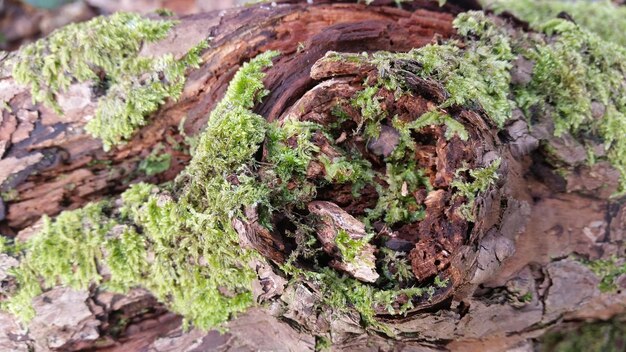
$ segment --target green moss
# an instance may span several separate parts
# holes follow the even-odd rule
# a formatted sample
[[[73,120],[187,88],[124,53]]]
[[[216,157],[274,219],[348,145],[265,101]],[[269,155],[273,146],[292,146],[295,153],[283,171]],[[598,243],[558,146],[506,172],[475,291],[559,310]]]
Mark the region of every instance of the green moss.
[[[438,111],[431,111],[424,114],[416,120],[405,125],[404,128],[417,131],[427,126],[434,125],[445,125],[446,127],[445,138],[449,140],[456,134],[461,140],[466,141],[468,140],[469,136],[467,131],[463,125],[448,115]]]
[[[10,248],[11,247],[10,244],[8,237],[0,233],[0,253],[6,253]]]
[[[414,279],[414,275],[407,257],[407,253],[394,251],[384,247],[379,249],[383,256],[382,262],[383,264],[383,273],[386,279],[390,282],[396,283],[398,285],[403,285]],[[393,272],[389,269],[393,268]]]
[[[314,123],[288,120],[283,122],[280,126],[276,124],[271,124],[268,131],[268,142],[267,146],[268,154],[268,160],[275,165],[274,171],[281,180],[288,181],[293,178],[301,179],[306,175],[306,171],[310,161],[314,159],[314,154],[319,152],[319,148],[311,141],[313,134],[321,130],[321,126]],[[288,145],[291,140],[295,145]]]
[[[162,153],[160,152],[163,147],[161,144],[158,144],[149,155],[140,162],[138,166],[138,170],[144,173],[148,176],[152,176],[166,171],[170,168],[171,162],[171,154],[167,153]]]
[[[177,180],[177,194],[170,194],[166,188],[141,183],[130,187],[121,197],[123,203],[116,213],[106,203],[90,204],[81,209],[61,213],[54,222],[45,218],[43,230],[28,242],[21,259],[20,267],[14,272],[19,288],[12,297],[3,303],[3,308],[27,321],[34,315],[31,305],[32,298],[54,285],[64,285],[82,289],[101,284],[101,288],[123,292],[134,286],[144,287],[173,311],[184,316],[186,322],[202,329],[218,327],[232,316],[254,304],[250,285],[256,274],[248,265],[256,253],[241,248],[231,222],[244,207],[266,201],[267,191],[258,181],[248,175],[254,164],[253,156],[263,140],[266,128],[264,119],[248,110],[263,94],[262,69],[271,65],[271,60],[278,53],[268,52],[245,64],[233,80],[225,97],[213,112],[196,148],[193,160]],[[110,273],[104,278],[98,271],[105,266]],[[237,179],[232,184],[228,179]]]
[[[556,18],[562,11],[573,17],[577,24],[586,29],[599,35],[602,39],[626,46],[626,8],[620,6],[609,0],[593,1],[585,0],[484,0],[482,2],[486,8],[493,9],[497,14],[507,10],[519,18],[530,23],[533,27],[538,28],[547,21]]]
[[[626,350],[626,325],[623,319],[617,318],[609,321],[604,321],[585,323],[574,329],[563,331],[553,331],[549,332],[540,338],[539,351],[544,352],[618,352]]]
[[[394,53],[380,52],[373,55],[384,86],[390,89],[408,90],[402,78],[394,73],[392,62],[399,60],[410,60],[419,63],[419,70],[413,73],[425,78],[442,82],[450,97],[439,107],[444,108],[455,105],[464,106],[480,105],[487,115],[500,128],[511,115],[512,105],[508,98],[511,62],[514,57],[512,51],[509,37],[481,12],[460,13],[454,21],[454,26],[464,39],[462,48],[459,42],[452,40],[442,44],[433,44],[414,49],[407,53]]]
[[[615,257],[608,258],[610,259],[589,261],[584,262],[594,273],[601,281],[598,288],[603,292],[614,292],[617,288],[615,281],[620,276],[626,274],[626,263],[620,261]]]
[[[626,73],[626,48],[602,39],[595,34],[585,30],[571,22],[556,19],[547,23],[541,28],[548,34],[556,37],[551,43],[541,43],[523,53],[535,63],[532,80],[528,86],[516,89],[516,98],[518,105],[527,111],[552,105],[554,109],[555,134],[559,136],[567,132],[582,140],[599,136],[604,142],[608,160],[622,175],[620,191],[624,191],[626,186],[626,141],[623,137],[626,133],[626,87],[622,84]],[[605,115],[600,118],[592,117],[592,102],[597,102],[605,106]]]
[[[365,185],[372,183],[374,177],[374,173],[371,168],[371,164],[366,160],[359,158],[353,158],[349,159],[345,156],[335,157],[331,159],[325,156],[321,156],[319,159],[322,163],[325,169],[325,177],[327,181],[338,184],[351,183],[353,186],[352,193],[357,196],[359,192]]]
[[[78,82],[89,82],[104,89],[106,94],[99,99],[94,118],[87,123],[86,130],[95,136],[102,139],[105,150],[118,143],[129,138],[136,129],[146,123],[145,117],[159,108],[168,98],[177,99],[181,93],[185,80],[186,67],[197,67],[200,62],[200,51],[206,47],[205,41],[192,49],[181,59],[177,61],[171,53],[157,58],[140,57],[139,53],[143,43],[157,41],[164,38],[175,23],[171,21],[146,19],[137,14],[117,13],[108,17],[99,17],[85,23],[71,24],[56,31],[46,38],[21,48],[13,62],[13,75],[17,82],[30,86],[34,102],[42,102],[62,114],[61,108],[57,101],[57,95],[67,90],[71,84]]]
[[[383,109],[380,103],[381,97],[377,96],[379,89],[377,86],[369,86],[366,84],[364,89],[358,92],[351,101],[351,105],[360,110],[361,120],[357,128],[357,132],[360,132],[364,125],[366,126],[364,135],[369,138],[377,138],[380,133],[380,126],[379,122],[386,116],[386,112]]]
[[[171,17],[175,16],[175,13],[172,11],[166,8],[160,8],[153,11],[157,14],[162,17]]]
[[[455,179],[452,183],[452,187],[457,189],[456,195],[466,198],[466,203],[459,208],[460,213],[469,221],[474,221],[474,213],[473,215],[474,202],[478,194],[486,191],[489,187],[495,183],[498,178],[497,172],[501,163],[501,159],[497,159],[488,166],[483,168],[479,168],[470,170],[463,168],[457,170]],[[464,180],[460,175],[466,172],[469,172],[469,178],[472,180]]]
[[[337,234],[335,238],[335,242],[344,262],[349,263],[355,262],[357,258],[361,253],[365,247],[368,242],[373,238],[373,235],[369,235],[363,238],[359,239],[354,239],[349,235],[347,231],[340,229]]]
[[[316,336],[315,343],[315,351],[318,352],[326,352],[331,350],[332,344],[331,340],[329,338],[321,336]]]
[[[531,292],[527,292],[518,299],[522,302],[523,302],[527,303],[532,301],[533,297],[533,293]]]
[[[406,223],[414,222],[423,219],[425,213],[422,205],[417,204],[413,193],[422,187],[428,190],[432,189],[427,177],[424,176],[423,171],[419,169],[414,160],[409,160],[406,164],[389,162],[386,166],[386,171],[385,180],[387,187],[376,184],[379,197],[376,205],[374,209],[367,209],[368,213],[365,220],[366,224],[370,225],[376,220],[382,218],[387,225],[393,225],[401,222]]]
[[[422,287],[379,289],[343,275],[339,274],[327,267],[315,273],[311,272],[306,273],[307,278],[317,281],[320,286],[323,303],[332,308],[336,313],[346,312],[352,308],[358,312],[364,325],[391,335],[392,333],[386,325],[375,320],[376,308],[385,309],[391,314],[403,314],[413,308],[413,299],[426,296],[432,296],[437,288],[444,288],[449,284],[448,280],[441,280],[438,276],[433,285]],[[394,305],[402,296],[406,303],[398,307]]]
[[[20,266],[11,272],[16,278],[19,288],[17,293],[2,303],[2,308],[27,321],[35,315],[31,305],[32,299],[46,289],[59,285],[68,286],[77,289],[88,289],[91,284],[99,284],[102,279],[98,270],[98,261],[102,259],[101,245],[106,234],[116,223],[104,214],[106,203],[97,203],[88,205],[78,210],[63,212],[53,221],[46,217],[43,218],[43,226],[41,232],[25,245],[26,252],[21,260]]]
[[[146,238],[136,232],[134,228],[125,226],[121,229],[122,233],[115,237],[108,237],[103,245],[106,253],[106,264],[110,272],[110,279],[103,285],[106,289],[118,292],[126,292],[131,288],[140,286],[146,279],[150,272],[150,268],[147,259],[147,247]]]

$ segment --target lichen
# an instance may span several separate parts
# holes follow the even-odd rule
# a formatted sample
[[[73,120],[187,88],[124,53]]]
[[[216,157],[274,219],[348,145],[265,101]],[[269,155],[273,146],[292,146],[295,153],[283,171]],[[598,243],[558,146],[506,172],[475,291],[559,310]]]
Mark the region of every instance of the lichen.
[[[18,83],[29,85],[34,102],[41,102],[62,114],[61,107],[57,101],[57,95],[67,90],[71,84],[78,82],[89,82],[105,93],[98,100],[94,118],[87,123],[86,130],[95,137],[102,139],[105,150],[129,138],[137,128],[146,124],[146,116],[155,111],[169,98],[175,100],[180,96],[185,80],[186,67],[197,67],[200,62],[200,51],[206,47],[206,42],[202,42],[192,49],[179,61],[169,54],[154,58],[139,56],[143,43],[154,42],[164,38],[176,23],[172,21],[146,19],[137,14],[117,13],[107,17],[99,17],[84,23],[71,24],[56,31],[46,38],[21,48],[13,61],[13,76]]]

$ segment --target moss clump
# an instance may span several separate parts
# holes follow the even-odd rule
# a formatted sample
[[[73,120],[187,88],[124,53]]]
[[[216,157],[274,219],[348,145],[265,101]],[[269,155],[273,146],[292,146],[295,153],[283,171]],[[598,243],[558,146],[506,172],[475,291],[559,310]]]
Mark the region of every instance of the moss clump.
[[[380,103],[380,98],[377,94],[379,89],[377,86],[370,86],[366,85],[364,89],[358,92],[351,101],[351,105],[360,110],[361,120],[357,128],[358,133],[365,124],[366,127],[365,132],[365,136],[369,138],[377,138],[380,133],[380,121],[386,116],[386,112],[383,109]]]
[[[371,164],[366,160],[359,158],[348,158],[344,156],[331,158],[323,156],[319,160],[321,161],[325,169],[326,176],[325,177],[327,181],[339,184],[349,183],[353,185],[352,191],[353,195],[358,195],[359,191],[366,185],[372,183],[374,177],[374,173],[371,168]]]
[[[530,23],[534,27],[539,29],[543,23],[556,17],[563,12],[569,15],[583,28],[595,33],[605,40],[626,46],[626,8],[620,6],[609,0],[592,1],[582,0],[482,0],[484,6],[498,13],[505,11],[510,12],[519,18]]]
[[[469,136],[467,131],[463,125],[448,115],[439,111],[431,111],[424,114],[416,120],[410,123],[404,125],[404,128],[417,131],[427,126],[434,125],[442,125],[446,126],[445,138],[449,140],[456,134],[461,140],[466,141],[468,140]]]
[[[483,168],[472,169],[462,168],[456,171],[456,179],[452,182],[452,186],[458,190],[457,195],[466,198],[467,202],[458,209],[464,217],[470,221],[474,221],[474,213],[473,215],[474,202],[478,194],[486,191],[488,187],[494,184],[498,178],[497,172],[501,163],[501,159],[497,159],[488,166]],[[461,176],[465,172],[469,172],[469,177],[472,181],[466,180],[465,182]]]
[[[357,258],[361,253],[369,241],[373,238],[373,234],[372,234],[360,239],[355,239],[351,238],[347,231],[340,229],[337,234],[335,241],[336,245],[340,252],[343,260],[347,263],[354,263]]]
[[[585,263],[601,281],[598,288],[603,292],[611,292],[616,290],[617,288],[615,281],[619,277],[626,274],[626,262],[620,261],[615,257],[611,257],[611,258],[603,260],[586,261]]]
[[[152,151],[149,155],[140,162],[138,166],[138,170],[144,173],[148,176],[152,176],[166,171],[170,168],[171,162],[171,154],[167,153],[160,153],[163,146],[159,143]]]
[[[320,285],[322,301],[337,312],[346,312],[352,307],[358,312],[365,326],[380,330],[390,335],[392,334],[388,327],[374,318],[376,314],[376,308],[386,309],[390,314],[403,314],[414,307],[413,302],[414,298],[433,295],[437,288],[444,288],[449,284],[448,280],[442,280],[437,277],[433,285],[422,287],[401,288],[392,286],[388,289],[378,289],[372,286],[364,284],[359,281],[340,274],[330,269],[326,268],[316,273],[310,272],[305,274],[308,278],[317,281]],[[395,306],[401,296],[406,301],[399,307]]]
[[[540,342],[539,351],[544,352],[618,352],[626,350],[626,325],[623,319],[617,318],[610,321],[587,323],[569,331],[557,331],[549,332],[540,338]]]
[[[479,104],[487,115],[500,128],[511,114],[512,105],[508,98],[511,62],[514,58],[509,37],[481,12],[460,13],[454,21],[454,25],[460,35],[464,37],[463,48],[458,41],[452,40],[442,44],[433,44],[411,50],[407,53],[375,53],[374,58],[384,86],[392,90],[400,89],[407,90],[406,84],[399,74],[395,74],[392,63],[402,60],[410,60],[419,63],[419,69],[406,68],[422,78],[432,79],[442,83],[450,97],[440,105],[441,109],[455,105],[464,106]]]
[[[422,205],[417,203],[412,193],[422,188],[429,191],[433,189],[428,179],[416,164],[414,160],[409,160],[406,164],[390,162],[386,164],[386,173],[384,177],[386,187],[376,184],[377,191],[379,195],[377,203],[374,209],[369,209],[365,221],[367,225],[371,224],[376,220],[382,218],[386,224],[391,226],[398,223],[410,223],[423,219],[425,213]]]
[[[87,289],[91,283],[99,283],[102,279],[98,270],[98,262],[102,257],[100,247],[104,240],[106,233],[117,223],[103,214],[107,203],[97,203],[88,205],[78,210],[60,214],[53,223],[48,217],[43,217],[43,230],[24,246],[26,252],[23,256],[20,266],[12,272],[16,277],[20,290],[12,297],[2,303],[2,308],[14,314],[24,320],[28,320],[34,316],[34,312],[31,306],[31,300],[44,289],[53,287],[59,284],[78,289]]]
[[[322,126],[314,123],[298,121],[286,120],[281,125],[273,124],[269,126],[267,142],[268,160],[275,165],[274,171],[279,178],[286,181],[294,178],[300,181],[304,178],[309,163],[319,151],[319,147],[312,143],[311,139],[316,132],[321,130]],[[295,142],[295,147],[287,145],[289,141]]]
[[[249,110],[264,94],[262,69],[270,65],[277,52],[267,52],[245,64],[234,78],[225,97],[211,114],[208,125],[194,151],[193,161],[177,180],[177,192],[171,195],[167,188],[144,184],[132,185],[122,196],[122,206],[117,210],[109,209],[106,203],[91,204],[81,209],[62,213],[55,221],[45,220],[43,230],[26,244],[19,268],[13,272],[19,288],[2,306],[26,321],[34,315],[31,305],[32,299],[46,289],[58,284],[84,289],[100,284],[102,288],[123,292],[133,287],[140,286],[150,290],[152,294],[197,327],[203,329],[215,327],[254,304],[251,291],[251,282],[257,275],[248,265],[255,256],[254,252],[241,248],[231,222],[244,207],[267,201],[267,189],[249,174],[255,165],[253,155],[258,149],[267,129],[265,120]],[[98,270],[107,267],[110,274],[103,278]]]
[[[104,96],[99,99],[94,118],[87,123],[86,130],[95,136],[102,139],[105,150],[131,136],[135,129],[146,124],[145,117],[156,110],[168,98],[177,99],[182,91],[186,67],[197,67],[200,62],[200,51],[207,46],[204,41],[190,51],[179,61],[171,54],[156,58],[140,57],[139,53],[142,45],[147,42],[154,42],[164,38],[174,25],[173,21],[146,19],[136,14],[117,13],[107,17],[99,17],[85,23],[71,24],[56,31],[48,37],[21,48],[13,62],[13,75],[17,82],[30,86],[34,102],[41,102],[63,114],[56,98],[58,94],[68,89],[71,84],[78,82],[89,82],[105,91]]]
[[[528,86],[516,89],[516,100],[518,105],[530,113],[530,109],[554,107],[555,134],[558,136],[568,132],[584,142],[593,141],[596,136],[600,137],[606,150],[606,159],[622,174],[620,192],[626,191],[626,141],[623,137],[626,133],[626,88],[624,81],[626,74],[626,48],[602,39],[597,35],[565,20],[555,19],[542,26],[542,30],[555,38],[551,43],[540,43],[523,54],[535,62],[532,80]],[[604,105],[604,116],[593,117],[592,106],[594,102]]]

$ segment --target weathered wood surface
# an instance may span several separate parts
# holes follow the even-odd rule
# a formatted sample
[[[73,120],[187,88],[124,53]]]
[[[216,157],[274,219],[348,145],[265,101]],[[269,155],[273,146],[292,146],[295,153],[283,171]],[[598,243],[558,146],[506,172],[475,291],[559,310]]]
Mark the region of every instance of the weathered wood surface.
[[[319,69],[312,74],[311,67],[329,50],[351,52],[386,50],[404,51],[453,35],[451,23],[454,13],[476,4],[460,1],[441,10],[429,1],[418,1],[402,8],[345,4],[301,3],[257,6],[184,17],[169,39],[144,49],[146,53],[169,51],[182,53],[200,39],[212,38],[201,68],[190,73],[182,98],[161,108],[130,142],[105,154],[99,143],[81,130],[94,107],[88,86],[73,86],[63,103],[66,113],[62,118],[44,107],[32,104],[27,89],[16,85],[6,71],[0,81],[0,97],[8,100],[14,114],[3,110],[0,125],[0,182],[3,191],[14,190],[11,201],[0,203],[1,232],[27,237],[42,214],[54,215],[63,210],[76,208],[92,200],[115,195],[135,181],[163,182],[174,178],[190,158],[173,147],[185,139],[178,127],[182,120],[185,134],[193,135],[200,131],[239,65],[262,51],[277,49],[283,53],[265,79],[271,94],[255,110],[270,120],[280,119],[297,110],[300,119],[336,95],[356,87],[367,72],[343,71],[339,81]],[[472,151],[477,159],[491,158],[496,152],[503,160],[500,188],[480,199],[483,210],[474,226],[477,235],[468,245],[457,248],[460,281],[453,291],[427,310],[416,310],[403,319],[386,319],[399,332],[397,341],[367,334],[358,327],[336,349],[430,351],[434,350],[477,351],[532,350],[532,339],[544,333],[547,328],[565,322],[612,318],[626,311],[626,280],[621,280],[622,287],[613,294],[599,292],[598,279],[586,266],[568,257],[572,253],[591,260],[623,254],[626,229],[626,206],[624,200],[610,198],[617,185],[618,174],[604,163],[582,168],[568,179],[561,178],[543,160],[543,155],[536,149],[540,140],[569,157],[581,151],[567,143],[541,134],[542,129],[528,130],[522,116],[514,117],[500,134],[482,120],[476,111],[458,112],[474,125]],[[55,347],[61,350],[96,349],[111,351],[192,351],[313,350],[315,338],[292,327],[303,324],[299,319],[272,316],[267,309],[255,308],[230,323],[228,333],[192,331],[180,332],[180,320],[140,290],[128,297],[54,289],[36,304],[38,314],[30,335],[41,350]],[[136,172],[138,163],[160,142],[175,158],[169,171],[149,178]],[[11,317],[0,315],[5,332],[0,338],[0,346],[15,350],[26,347]],[[437,99],[436,89],[419,92],[426,100]],[[114,331],[120,319],[132,319],[123,331]],[[67,302],[72,305],[73,320],[63,321],[68,314]],[[324,84],[342,87],[314,92]],[[532,300],[519,300],[524,293],[532,293]],[[420,108],[413,105],[408,112],[418,114]]]

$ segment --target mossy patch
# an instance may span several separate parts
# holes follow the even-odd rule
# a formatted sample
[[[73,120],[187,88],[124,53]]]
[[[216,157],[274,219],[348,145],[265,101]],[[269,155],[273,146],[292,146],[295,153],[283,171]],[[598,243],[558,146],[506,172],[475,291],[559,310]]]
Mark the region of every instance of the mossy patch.
[[[33,101],[42,102],[62,114],[56,95],[67,90],[71,84],[78,82],[91,82],[93,86],[103,91],[103,96],[99,98],[94,118],[87,123],[86,128],[93,136],[102,139],[105,150],[116,144],[128,139],[138,127],[145,125],[147,116],[158,109],[168,99],[178,99],[185,81],[185,70],[189,67],[197,67],[200,62],[200,51],[206,47],[206,42],[200,43],[179,60],[171,54],[153,58],[138,56],[143,43],[154,42],[164,38],[176,23],[168,20],[153,20],[129,13],[117,13],[107,17],[99,17],[84,23],[71,24],[56,31],[46,38],[21,48],[12,62],[15,81],[30,86]]]
[[[545,23],[542,28],[545,33],[554,37],[551,43],[541,43],[523,53],[535,62],[532,80],[527,87],[515,89],[517,104],[530,114],[530,110],[550,106],[554,107],[555,134],[558,136],[568,132],[582,141],[592,141],[596,136],[601,138],[606,152],[606,159],[622,174],[620,192],[626,191],[626,140],[622,137],[626,136],[626,88],[623,81],[626,76],[626,48],[602,39],[597,35],[565,20],[557,19]],[[593,116],[592,105],[595,101],[604,107],[604,114],[598,118]]]
[[[163,145],[159,144],[153,149],[151,153],[140,162],[138,166],[138,170],[144,173],[148,176],[152,176],[166,171],[170,168],[172,155],[166,152],[161,152]]]
[[[53,221],[45,219],[43,230],[27,242],[21,254],[21,265],[13,274],[17,278],[18,290],[2,304],[3,308],[27,321],[34,315],[30,301],[43,290],[56,285],[65,285],[86,290],[92,285],[123,292],[133,287],[144,287],[173,311],[183,315],[186,322],[202,329],[217,327],[232,316],[254,304],[250,285],[256,274],[248,265],[256,253],[239,247],[237,234],[230,223],[243,207],[266,201],[266,189],[249,174],[254,166],[253,154],[257,151],[265,135],[265,120],[249,110],[264,94],[262,69],[270,65],[277,52],[266,52],[244,65],[231,82],[225,97],[211,114],[208,125],[195,149],[193,161],[177,180],[177,192],[170,193],[168,188],[145,184],[134,185],[122,194],[122,206],[113,210],[106,202],[88,205],[78,210],[64,212]],[[108,268],[108,276],[102,277],[100,267]],[[237,183],[226,181],[235,178]]]
[[[420,65],[416,68],[403,68],[423,78],[431,79],[443,83],[449,97],[439,107],[444,109],[451,106],[470,106],[477,104],[485,111],[487,115],[497,126],[501,127],[511,114],[512,105],[508,98],[511,62],[514,58],[508,36],[481,12],[466,12],[458,15],[453,24],[464,40],[462,45],[454,39],[442,44],[432,44],[411,50],[407,53],[395,53],[381,52],[373,54],[383,85],[391,90],[401,89],[406,91],[408,88],[401,75],[395,74],[393,64],[402,60],[412,60]]]
[[[540,338],[539,351],[544,352],[618,352],[626,350],[626,324],[623,318],[618,317],[609,321],[590,322],[582,324],[576,328],[563,331],[550,331]]]
[[[598,35],[603,39],[623,46],[626,45],[626,8],[608,0],[593,1],[585,0],[491,0],[482,0],[483,5],[487,8],[499,13],[507,11],[519,18],[530,23],[533,27],[540,29],[541,25],[547,21],[556,18],[560,13],[565,13],[573,18],[578,25]]]
[[[464,217],[473,222],[475,218],[472,212],[474,208],[474,203],[478,194],[484,192],[497,181],[498,177],[497,172],[501,163],[501,159],[497,159],[489,165],[483,168],[472,169],[462,168],[457,170],[456,174],[457,178],[453,181],[452,186],[457,189],[456,195],[466,199],[466,203],[461,206],[459,210]],[[469,176],[469,180],[463,180],[462,173],[468,172]]]
[[[622,275],[626,275],[626,262],[622,261],[615,257],[612,257],[608,259],[588,261],[584,262],[594,273],[601,281],[598,288],[603,292],[612,292],[617,289],[616,280]]]
[[[43,221],[43,228],[40,233],[27,243],[23,245],[25,252],[21,260],[20,266],[11,272],[16,278],[20,290],[12,297],[2,303],[2,308],[26,321],[34,317],[34,311],[31,306],[31,300],[45,289],[53,287],[59,284],[78,289],[87,289],[91,283],[98,284],[102,279],[98,270],[98,260],[102,259],[100,248],[106,234],[115,225],[115,221],[108,218],[104,213],[107,203],[94,203],[75,211],[64,212],[53,221],[44,216]]]

